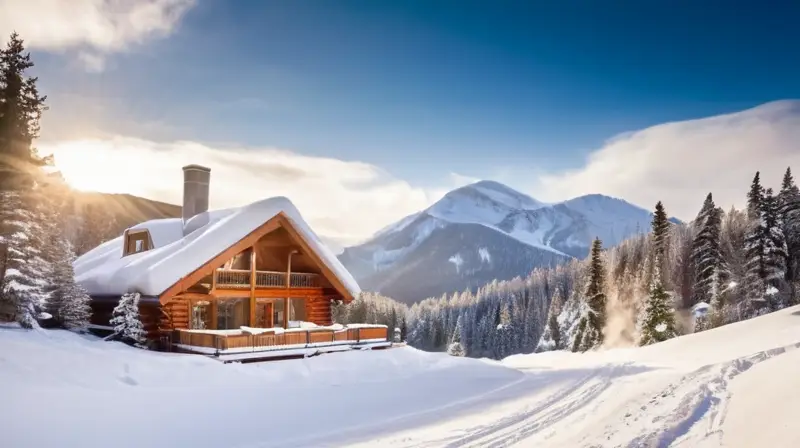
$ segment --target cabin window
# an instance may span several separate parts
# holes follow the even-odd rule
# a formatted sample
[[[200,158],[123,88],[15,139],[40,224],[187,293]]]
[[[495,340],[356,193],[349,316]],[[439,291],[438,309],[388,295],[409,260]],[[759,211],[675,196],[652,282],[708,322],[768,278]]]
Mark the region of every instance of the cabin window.
[[[284,323],[284,311],[285,299],[258,299],[256,306],[256,322],[258,327],[266,328],[277,327],[283,327]],[[302,298],[289,298],[289,327],[299,327],[298,321],[307,321],[306,304],[306,300]],[[271,317],[271,322],[268,318]]]
[[[289,301],[290,305],[289,314],[290,321],[306,321],[306,300],[302,298],[291,298]]]
[[[280,299],[274,302],[273,321],[273,325],[277,327],[283,327],[284,305],[284,299]]]
[[[210,316],[211,314],[211,304],[207,301],[200,301],[194,303],[192,307],[191,322],[191,329],[209,329],[211,322]]]
[[[249,298],[239,298],[235,299],[223,299],[218,300],[217,319],[217,329],[237,329],[243,326],[247,326],[249,318]]]
[[[151,239],[148,230],[144,230],[142,231],[128,231],[125,235],[124,255],[129,255],[146,251],[152,248]]]

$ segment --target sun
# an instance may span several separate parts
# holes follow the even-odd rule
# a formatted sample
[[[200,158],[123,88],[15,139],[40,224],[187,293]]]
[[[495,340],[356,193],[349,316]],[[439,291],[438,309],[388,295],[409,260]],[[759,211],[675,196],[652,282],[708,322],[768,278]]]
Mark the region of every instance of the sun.
[[[118,151],[106,142],[88,140],[63,142],[48,146],[43,153],[53,154],[55,168],[61,172],[68,185],[76,190],[93,192],[141,194],[145,190],[147,173],[145,160],[138,160],[127,151]]]

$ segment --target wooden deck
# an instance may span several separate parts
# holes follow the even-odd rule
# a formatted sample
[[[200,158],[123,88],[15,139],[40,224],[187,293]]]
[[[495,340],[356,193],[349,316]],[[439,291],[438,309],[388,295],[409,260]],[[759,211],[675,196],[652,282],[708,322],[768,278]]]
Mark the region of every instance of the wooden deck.
[[[194,330],[174,330],[173,343],[180,351],[208,354],[219,356],[238,355],[250,353],[271,353],[279,356],[282,352],[293,351],[302,357],[304,348],[308,352],[338,351],[367,346],[387,346],[391,345],[388,335],[388,328],[384,326],[357,326],[353,328],[345,327],[341,329],[321,328],[279,330],[267,329],[255,329],[253,333],[242,330],[212,331]]]
[[[214,282],[215,288],[234,289],[250,289],[253,285],[256,288],[276,288],[283,289],[287,288],[287,276],[288,278],[289,288],[299,288],[303,289],[312,288],[319,288],[323,287],[320,275],[311,273],[267,271],[256,271],[232,269],[217,269],[214,273]],[[251,281],[253,276],[255,276],[255,282]]]

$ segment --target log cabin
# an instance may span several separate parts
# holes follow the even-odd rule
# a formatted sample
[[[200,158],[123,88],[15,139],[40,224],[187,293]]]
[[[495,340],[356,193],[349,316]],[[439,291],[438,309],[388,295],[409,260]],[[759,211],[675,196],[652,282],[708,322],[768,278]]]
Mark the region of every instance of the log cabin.
[[[203,353],[241,353],[267,350],[350,346],[368,343],[386,343],[388,338],[386,326],[354,325],[344,326],[332,323],[331,306],[332,301],[351,302],[360,292],[359,286],[350,274],[307,224],[292,203],[285,197],[269,198],[238,208],[209,211],[210,168],[194,165],[183,167],[184,183],[182,217],[147,221],[126,229],[120,237],[104,243],[74,261],[76,280],[90,294],[92,311],[91,328],[98,331],[112,331],[109,320],[123,293],[138,293],[140,318],[145,328],[149,344],[152,348]]]

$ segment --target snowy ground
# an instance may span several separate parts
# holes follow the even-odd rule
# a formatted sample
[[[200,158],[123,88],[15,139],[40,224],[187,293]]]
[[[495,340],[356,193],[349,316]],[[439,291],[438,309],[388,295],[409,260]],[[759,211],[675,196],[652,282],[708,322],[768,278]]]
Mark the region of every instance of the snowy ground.
[[[584,355],[561,353],[513,356],[501,362],[454,358],[407,348],[333,354],[302,360],[252,364],[223,364],[200,356],[151,353],[60,331],[25,332],[18,329],[0,329],[0,382],[4,387],[0,412],[0,432],[7,447],[117,446],[258,447],[285,446],[442,447],[446,446],[597,447],[705,447],[800,446],[800,350],[800,306],[774,314],[641,349],[621,349]]]

